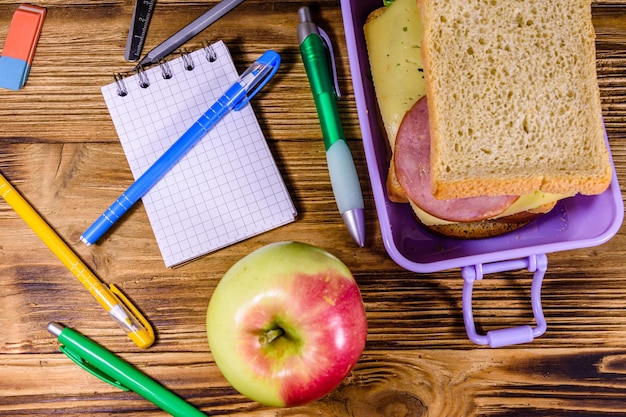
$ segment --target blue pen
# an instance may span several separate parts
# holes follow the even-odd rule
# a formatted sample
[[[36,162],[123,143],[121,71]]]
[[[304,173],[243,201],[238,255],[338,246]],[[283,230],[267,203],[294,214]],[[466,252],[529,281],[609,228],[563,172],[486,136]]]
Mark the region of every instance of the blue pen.
[[[231,110],[241,110],[248,102],[269,80],[277,71],[281,60],[280,55],[274,51],[269,50],[250,66],[228,90],[151,166],[82,234],[81,241],[89,246],[95,243],[124,213],[153,187],[163,175],[167,173],[189,150]]]

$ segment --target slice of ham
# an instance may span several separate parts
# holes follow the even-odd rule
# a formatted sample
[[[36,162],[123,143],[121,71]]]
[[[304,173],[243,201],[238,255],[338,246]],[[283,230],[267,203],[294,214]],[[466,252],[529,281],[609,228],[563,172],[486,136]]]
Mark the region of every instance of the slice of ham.
[[[489,219],[503,212],[518,199],[518,196],[491,196],[441,200],[434,198],[431,191],[430,170],[430,134],[427,101],[425,97],[418,101],[404,117],[397,134],[394,151],[394,161],[396,175],[400,184],[411,201],[426,212],[440,219],[456,222],[473,222]]]

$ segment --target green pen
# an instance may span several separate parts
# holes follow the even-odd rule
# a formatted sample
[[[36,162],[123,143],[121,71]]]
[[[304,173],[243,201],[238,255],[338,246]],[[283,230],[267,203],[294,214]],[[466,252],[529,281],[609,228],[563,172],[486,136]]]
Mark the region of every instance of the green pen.
[[[347,144],[339,115],[336,100],[339,94],[334,57],[329,37],[324,31],[312,22],[309,8],[305,6],[300,8],[298,12],[299,20],[297,31],[302,58],[309,81],[318,114],[325,145],[328,168],[333,191],[339,211],[350,234],[356,243],[362,248],[365,244],[364,204],[359,180],[352,155]]]
[[[60,350],[81,367],[93,375],[110,384],[125,391],[133,391],[175,417],[190,417],[199,416],[206,417],[206,415],[128,363],[93,341],[70,328],[52,322],[47,327],[48,331],[57,337],[61,344]]]

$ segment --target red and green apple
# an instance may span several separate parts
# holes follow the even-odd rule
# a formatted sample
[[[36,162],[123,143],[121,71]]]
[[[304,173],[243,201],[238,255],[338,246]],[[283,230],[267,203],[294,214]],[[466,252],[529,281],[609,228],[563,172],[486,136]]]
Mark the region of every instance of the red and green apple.
[[[212,295],[207,312],[207,335],[212,354],[219,369],[232,386],[242,394],[264,405],[286,407],[305,404],[321,398],[339,385],[353,368],[364,349],[367,333],[367,324],[364,306],[356,281],[344,263],[325,250],[305,243],[295,242],[279,242],[262,247],[242,258],[225,273]]]

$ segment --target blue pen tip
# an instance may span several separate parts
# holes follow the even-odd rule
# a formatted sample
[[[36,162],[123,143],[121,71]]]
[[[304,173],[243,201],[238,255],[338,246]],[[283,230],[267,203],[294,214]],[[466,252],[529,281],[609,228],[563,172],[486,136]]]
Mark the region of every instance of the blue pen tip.
[[[87,246],[92,246],[92,242],[91,242],[84,237],[84,235],[81,235],[80,237],[80,241],[86,245]]]
[[[266,52],[259,57],[257,61],[259,64],[268,65],[273,66],[271,67],[276,67],[280,64],[281,60],[281,55],[276,52],[272,50],[267,50]]]

